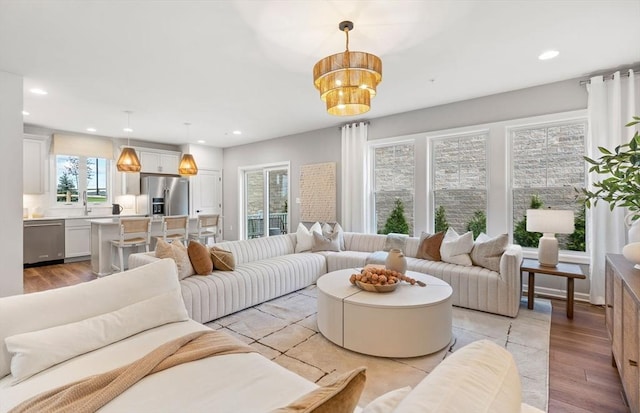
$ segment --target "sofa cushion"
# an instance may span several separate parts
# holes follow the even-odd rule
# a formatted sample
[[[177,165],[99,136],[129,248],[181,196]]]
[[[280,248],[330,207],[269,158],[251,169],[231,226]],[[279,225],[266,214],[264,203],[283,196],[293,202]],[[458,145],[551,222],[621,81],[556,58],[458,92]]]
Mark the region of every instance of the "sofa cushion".
[[[176,289],[101,315],[75,322],[7,337],[5,341],[8,351],[12,354],[11,365],[11,374],[18,380],[22,380],[54,365],[121,340],[143,331],[168,323],[188,320],[188,315],[183,303],[181,293]]]
[[[213,269],[213,263],[209,249],[204,245],[199,242],[191,240],[187,248],[188,254],[195,272],[199,275],[203,275],[210,274]]]
[[[215,246],[213,246],[210,251],[211,258],[213,263],[213,267],[217,270],[224,271],[233,271],[235,268],[235,262],[233,254],[230,252]]]
[[[328,234],[326,235],[315,232],[313,232],[314,243],[311,252],[328,251],[340,252],[340,234],[336,232],[337,233]]]
[[[495,413],[508,413],[519,412],[521,408],[521,388],[520,379],[514,359],[507,350],[488,340],[481,340],[472,343],[455,352],[441,363],[402,400],[396,409],[397,413],[419,412],[442,413],[458,412]]]
[[[506,249],[508,242],[508,234],[502,234],[494,238],[490,238],[487,234],[481,233],[476,240],[470,255],[472,261],[474,265],[483,267],[498,272],[500,271],[500,262],[502,255]]]
[[[294,401],[287,406],[271,411],[274,413],[308,413],[306,412],[321,413],[352,412],[357,405],[358,401],[366,380],[366,369],[361,367],[339,376],[331,383],[316,389]]]
[[[299,223],[296,233],[296,243],[295,252],[297,253],[309,251],[313,248],[313,232],[322,233],[322,229],[319,223],[315,222],[309,230],[301,223]]]
[[[147,265],[69,287],[29,294],[4,297],[0,302],[0,343],[4,343],[6,337],[14,335],[72,323],[114,311],[127,306],[173,290],[181,291],[175,264],[172,260],[159,260]],[[0,378],[10,373],[10,355],[3,344],[0,348]],[[73,308],[75,311],[51,311],[57,308]]]
[[[367,258],[370,256],[371,252],[349,251],[342,251],[338,253],[334,252],[326,255],[327,271],[330,272],[342,269],[350,268],[365,267]]]
[[[168,243],[159,237],[156,244],[155,254],[157,258],[169,258],[173,259],[176,265],[179,279],[181,280],[196,273],[191,263],[187,249],[181,242]]]
[[[423,231],[421,234],[420,241],[416,258],[434,261],[441,261],[441,257],[440,250],[444,237],[444,232],[442,231],[438,232],[434,234],[430,234]]]
[[[294,253],[296,244],[296,233],[273,236],[256,238],[247,240],[230,241],[218,243],[215,245],[223,250],[232,251],[236,265],[247,263]]]
[[[445,234],[440,251],[442,261],[465,266],[471,266],[472,262],[469,254],[473,247],[473,233],[470,231],[459,236],[454,229],[450,227]]]
[[[400,402],[412,391],[410,385],[405,387],[390,391],[374,399],[363,408],[362,413],[386,413],[393,412]]]
[[[400,251],[404,252],[408,238],[408,235],[404,234],[392,233],[386,234],[385,244],[383,250],[388,252],[392,249],[399,249]]]

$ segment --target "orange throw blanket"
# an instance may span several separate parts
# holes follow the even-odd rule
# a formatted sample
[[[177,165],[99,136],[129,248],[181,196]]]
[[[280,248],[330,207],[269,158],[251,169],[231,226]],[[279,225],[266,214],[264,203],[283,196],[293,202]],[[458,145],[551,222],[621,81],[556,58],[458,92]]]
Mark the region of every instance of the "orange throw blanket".
[[[201,331],[189,334],[161,345],[145,356],[128,365],[100,374],[93,376],[44,392],[25,401],[12,409],[9,413],[36,412],[94,412],[118,396],[146,376],[172,367],[184,363],[215,355],[253,352],[255,350],[227,334],[215,331]]]

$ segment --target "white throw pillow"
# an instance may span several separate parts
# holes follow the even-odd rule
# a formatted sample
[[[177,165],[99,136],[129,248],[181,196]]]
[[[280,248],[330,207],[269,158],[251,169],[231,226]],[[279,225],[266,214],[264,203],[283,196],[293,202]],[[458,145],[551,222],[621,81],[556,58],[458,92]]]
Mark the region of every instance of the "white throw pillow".
[[[11,356],[11,372],[16,380],[20,381],[61,362],[121,340],[143,331],[168,323],[189,320],[180,290],[174,290],[124,307],[118,310],[76,322],[6,337],[5,344]]]
[[[335,223],[334,227],[327,223],[322,224],[322,234],[327,237],[335,233],[338,233],[339,243],[341,251],[345,251],[344,231],[342,227],[341,227],[339,223]]]
[[[384,413],[393,412],[400,402],[412,391],[410,385],[405,387],[390,391],[378,397],[372,401],[363,408],[362,413]]]
[[[508,241],[508,234],[502,234],[494,238],[492,238],[481,232],[474,243],[474,246],[470,254],[473,265],[483,267],[500,273],[500,262],[503,254],[507,247]]]
[[[472,261],[469,255],[474,246],[473,233],[470,231],[459,236],[454,229],[450,227],[446,233],[441,246],[440,251],[442,261],[465,266],[472,266]]]
[[[297,253],[309,251],[312,249],[314,242],[313,232],[318,232],[316,233],[322,234],[322,226],[317,222],[312,225],[311,229],[307,229],[302,223],[299,223],[296,233],[296,245],[295,252]]]

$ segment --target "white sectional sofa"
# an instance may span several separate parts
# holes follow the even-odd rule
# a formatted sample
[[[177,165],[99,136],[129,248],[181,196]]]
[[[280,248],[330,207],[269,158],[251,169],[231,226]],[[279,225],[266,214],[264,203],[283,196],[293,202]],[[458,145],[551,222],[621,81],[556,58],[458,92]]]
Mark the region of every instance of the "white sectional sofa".
[[[189,319],[181,299],[176,267],[170,259],[163,259],[141,267],[78,285],[36,293],[0,298],[0,413],[9,411],[27,399],[58,387],[132,363],[159,346],[189,333],[212,330]],[[242,413],[267,412],[283,407],[319,388],[317,384],[299,376],[255,352],[241,352],[203,358],[148,375],[100,408],[100,412],[175,412],[206,411]],[[489,341],[477,341],[450,356],[412,390],[395,391],[383,396],[387,410],[382,410],[378,399],[377,409],[364,411],[393,411],[399,413],[435,412],[481,412],[504,413],[540,411],[521,402],[521,384],[514,360],[508,351]],[[43,411],[40,407],[29,411]]]
[[[217,247],[233,252],[236,266],[234,271],[217,271],[205,276],[193,275],[180,281],[184,301],[189,315],[196,321],[204,323],[311,285],[323,274],[340,269],[363,267],[374,252],[384,250],[386,236],[344,232],[345,251],[336,252],[295,253],[296,235],[290,234],[246,240],[218,243]],[[448,282],[453,288],[452,305],[513,317],[518,314],[521,292],[520,266],[522,259],[521,246],[510,245],[501,257],[499,272],[480,267],[437,262],[415,258],[418,250],[419,238],[409,237],[405,250],[409,270],[430,274]],[[154,252],[129,255],[129,268],[134,268],[157,260]]]

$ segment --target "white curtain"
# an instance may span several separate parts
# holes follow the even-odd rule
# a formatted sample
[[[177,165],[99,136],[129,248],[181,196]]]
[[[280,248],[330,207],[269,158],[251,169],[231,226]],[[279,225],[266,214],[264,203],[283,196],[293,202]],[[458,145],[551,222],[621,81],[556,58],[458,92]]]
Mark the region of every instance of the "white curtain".
[[[640,91],[635,85],[634,73],[630,69],[627,77],[617,72],[611,77],[596,76],[592,78],[587,86],[588,94],[588,111],[589,133],[588,156],[597,159],[601,154],[597,147],[602,146],[610,150],[623,143],[627,143],[633,135],[635,129],[623,127],[632,120],[632,116],[637,115],[636,108],[640,99]],[[626,242],[626,229],[624,223],[625,210],[621,208],[616,208],[611,212],[607,203],[600,201],[597,207],[589,210],[590,233],[588,235],[591,262],[590,267],[590,303],[600,305],[604,305],[605,285],[604,279],[605,253],[620,253]],[[593,190],[593,182],[603,180],[602,176],[592,173],[588,179],[588,185]]]
[[[342,225],[345,231],[356,232],[368,232],[367,218],[368,200],[369,192],[367,174],[367,133],[368,127],[366,123],[360,122],[342,126],[341,157],[341,213]]]

